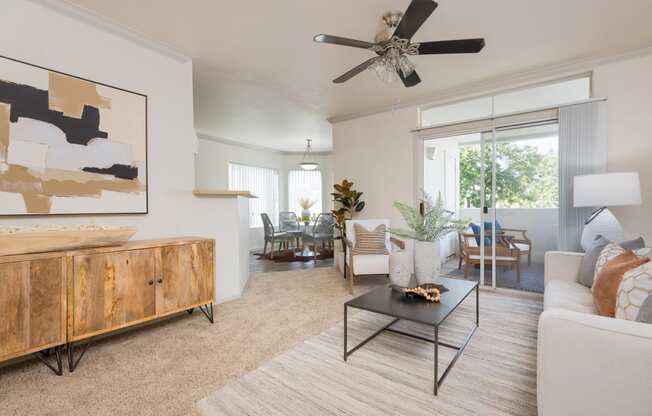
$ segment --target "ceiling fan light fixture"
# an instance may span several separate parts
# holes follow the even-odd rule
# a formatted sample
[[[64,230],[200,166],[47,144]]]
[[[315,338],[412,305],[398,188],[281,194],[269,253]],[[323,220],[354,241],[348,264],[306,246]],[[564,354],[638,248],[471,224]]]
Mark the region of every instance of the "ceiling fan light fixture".
[[[433,0],[411,0],[405,12],[389,12],[382,16],[384,28],[376,34],[374,43],[336,36],[328,35],[318,35],[313,38],[317,42],[365,49],[378,55],[368,59],[333,80],[334,84],[341,84],[347,81],[368,69],[373,70],[381,80],[387,83],[396,81],[400,79],[406,88],[414,87],[422,81],[415,70],[415,66],[407,57],[421,55],[459,54],[478,53],[484,48],[485,42],[483,38],[477,38],[422,42],[417,43],[412,41],[413,36],[432,14],[438,6],[437,2]]]
[[[406,78],[413,74],[415,71],[415,66],[405,55],[401,55],[399,59],[399,69],[401,72],[404,78]]]
[[[311,160],[312,149],[311,144],[312,139],[306,139],[307,144],[302,159],[301,163],[298,164],[302,170],[310,171],[315,170],[320,166],[316,161]]]

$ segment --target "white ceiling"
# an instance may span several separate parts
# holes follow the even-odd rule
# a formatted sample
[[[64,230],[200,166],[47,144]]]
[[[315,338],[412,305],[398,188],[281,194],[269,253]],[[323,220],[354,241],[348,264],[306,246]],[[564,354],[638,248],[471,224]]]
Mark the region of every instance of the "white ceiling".
[[[318,140],[320,150],[328,148],[328,131],[321,121],[331,117],[339,117],[428,97],[449,89],[526,70],[577,59],[616,54],[652,45],[652,0],[439,0],[439,7],[414,37],[414,41],[440,40],[484,36],[488,46],[478,55],[421,56],[413,58],[423,82],[408,90],[400,84],[383,84],[369,70],[342,85],[331,84],[331,80],[371,56],[370,51],[314,43],[311,38],[319,32],[371,41],[379,28],[380,16],[388,10],[405,10],[410,0],[386,0],[274,1],[198,0],[191,2],[172,0],[70,0],[76,4],[115,21],[149,38],[165,43],[195,59],[197,129],[209,134],[285,150],[301,150],[306,134]],[[258,130],[249,124],[259,117],[266,120]]]

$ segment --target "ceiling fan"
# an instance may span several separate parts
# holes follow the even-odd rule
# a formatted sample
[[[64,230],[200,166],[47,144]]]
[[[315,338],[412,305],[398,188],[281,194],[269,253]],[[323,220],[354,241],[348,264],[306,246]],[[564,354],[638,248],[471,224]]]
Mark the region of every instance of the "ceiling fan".
[[[367,49],[378,54],[333,80],[334,83],[343,83],[367,69],[373,69],[383,81],[390,82],[400,78],[406,87],[413,87],[422,81],[415,70],[415,65],[409,60],[407,56],[422,55],[472,53],[480,52],[485,45],[484,39],[480,38],[412,43],[411,39],[418,30],[439,5],[433,0],[412,0],[405,13],[397,12],[386,13],[382,19],[387,28],[377,35],[374,43],[330,35],[319,34],[314,37],[315,42],[332,44]],[[395,30],[390,36],[391,29]]]

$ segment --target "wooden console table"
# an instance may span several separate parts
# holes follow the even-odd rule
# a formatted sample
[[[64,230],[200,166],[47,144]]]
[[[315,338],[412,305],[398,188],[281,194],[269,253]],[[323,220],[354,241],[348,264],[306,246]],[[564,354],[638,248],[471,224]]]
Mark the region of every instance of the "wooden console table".
[[[34,354],[58,375],[62,374],[62,349],[67,346],[69,371],[73,371],[83,356],[92,337],[184,311],[191,313],[197,307],[213,323],[214,240],[193,237],[131,242],[121,246],[0,257],[0,362],[28,354]],[[75,349],[80,343],[83,348],[75,359]]]

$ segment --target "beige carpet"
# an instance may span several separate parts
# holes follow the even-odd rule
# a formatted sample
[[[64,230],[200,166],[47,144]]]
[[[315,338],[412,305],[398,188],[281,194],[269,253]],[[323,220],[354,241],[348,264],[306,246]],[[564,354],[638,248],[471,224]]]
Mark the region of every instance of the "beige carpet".
[[[0,415],[181,415],[196,414],[196,402],[210,393],[256,368],[305,339],[320,333],[342,319],[342,304],[349,296],[345,282],[331,267],[310,270],[255,274],[250,280],[242,299],[220,305],[215,308],[215,325],[210,325],[203,315],[197,311],[191,316],[184,314],[172,319],[98,341],[88,351],[75,373],[57,377],[34,359],[0,369]],[[360,292],[387,281],[381,277],[358,279]]]
[[[480,296],[480,327],[440,388],[439,396],[433,396],[433,346],[429,343],[390,333],[383,333],[350,356],[347,363],[342,360],[342,323],[338,324],[321,334],[308,340],[198,403],[204,415],[451,415],[536,415],[536,336],[537,320],[542,308],[541,301],[496,293],[482,292]],[[441,340],[459,344],[472,326],[475,310],[475,297],[471,297],[447,319],[440,331]],[[361,311],[349,321],[349,345],[353,346],[390,321],[388,317]],[[397,328],[432,338],[432,329],[422,325],[399,322]],[[440,368],[445,367],[452,358],[453,350],[440,348]]]

